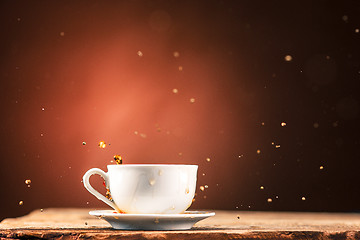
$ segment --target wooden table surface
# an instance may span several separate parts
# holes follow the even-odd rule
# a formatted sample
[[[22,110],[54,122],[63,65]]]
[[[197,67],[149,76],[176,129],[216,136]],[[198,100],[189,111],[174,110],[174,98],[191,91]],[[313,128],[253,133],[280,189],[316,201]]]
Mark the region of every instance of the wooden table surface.
[[[4,219],[0,224],[0,239],[77,239],[81,238],[86,239],[194,239],[360,239],[360,214],[342,213],[305,213],[283,212],[221,211],[216,211],[216,216],[198,222],[191,230],[177,231],[133,231],[113,230],[108,223],[103,220],[98,219],[89,215],[88,212],[95,209],[70,209],[52,209],[36,210],[25,216],[11,219]]]

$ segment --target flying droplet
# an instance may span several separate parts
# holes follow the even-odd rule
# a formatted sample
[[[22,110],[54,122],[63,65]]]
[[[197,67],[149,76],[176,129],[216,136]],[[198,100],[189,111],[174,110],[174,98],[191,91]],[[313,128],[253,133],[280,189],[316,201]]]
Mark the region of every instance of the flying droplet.
[[[359,33],[360,31],[358,28],[356,30],[355,28],[355,33]]]
[[[263,190],[264,188],[264,186],[260,186],[260,189]]]
[[[137,54],[139,57],[142,57],[143,55],[142,51],[138,51]]]
[[[180,54],[178,51],[174,51],[176,52],[173,52],[173,56],[176,58],[177,58],[181,55]]]
[[[282,121],[281,126],[286,126],[287,125],[284,121],[283,123]]]
[[[348,17],[349,16],[345,15],[343,17],[342,15],[342,20],[346,22],[348,22]]]
[[[101,147],[103,150],[106,146],[106,143],[104,141],[100,141],[98,145],[100,149]]]
[[[176,94],[177,92],[178,94],[178,89],[175,88],[171,91]]]
[[[30,179],[26,179],[28,180],[25,180],[25,184],[27,184],[27,185],[31,184],[31,180]]]
[[[269,203],[271,203],[273,200],[270,198],[268,198],[267,201]]]
[[[116,162],[118,165],[121,164],[122,164],[122,157],[119,155],[114,155],[113,157]]]
[[[284,57],[285,61],[289,62],[293,60],[291,59],[293,59],[291,55],[287,55]]]
[[[19,203],[17,203],[21,206],[22,206],[24,202],[23,201],[19,201]]]
[[[86,142],[84,141],[83,140],[82,145],[86,145]]]
[[[280,145],[276,145],[275,148],[280,148]]]
[[[207,190],[208,186],[208,185],[204,185],[204,186]]]
[[[315,122],[313,125],[314,128],[318,128],[319,127],[319,123]]]
[[[204,191],[205,190],[204,186],[201,186],[199,187],[201,191]]]
[[[256,152],[258,154],[262,153],[261,152],[259,148]]]
[[[179,66],[178,69],[179,71],[183,71],[183,66]]]
[[[320,166],[319,169],[322,170],[325,168],[322,166]]]
[[[206,158],[206,161],[209,162],[212,160],[210,158]]]
[[[194,103],[195,102],[195,98],[190,98],[190,103]]]
[[[307,199],[304,197],[302,197],[301,200],[304,201]]]
[[[64,36],[66,34],[64,32],[60,32],[60,36]]]
[[[43,111],[46,109],[44,108],[40,109]]]

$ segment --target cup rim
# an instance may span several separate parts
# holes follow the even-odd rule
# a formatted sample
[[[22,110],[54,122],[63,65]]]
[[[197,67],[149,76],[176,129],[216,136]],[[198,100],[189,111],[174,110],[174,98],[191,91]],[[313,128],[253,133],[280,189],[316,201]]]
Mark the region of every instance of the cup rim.
[[[118,167],[172,167],[177,166],[194,167],[198,167],[198,165],[192,164],[111,164],[106,166],[109,168]]]

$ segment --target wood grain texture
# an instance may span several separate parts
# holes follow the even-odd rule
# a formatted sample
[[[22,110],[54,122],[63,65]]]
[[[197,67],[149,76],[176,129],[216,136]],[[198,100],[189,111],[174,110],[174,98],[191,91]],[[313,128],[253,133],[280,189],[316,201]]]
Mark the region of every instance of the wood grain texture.
[[[91,216],[87,213],[92,209],[45,209],[44,211],[36,210],[25,216],[12,219],[4,219],[0,224],[0,238],[5,239],[120,239],[231,239],[360,239],[360,214],[334,213],[302,213],[280,212],[252,212],[230,211],[216,211],[216,216],[204,220],[197,223],[191,230],[181,231],[131,231],[113,230],[108,223],[104,221]]]

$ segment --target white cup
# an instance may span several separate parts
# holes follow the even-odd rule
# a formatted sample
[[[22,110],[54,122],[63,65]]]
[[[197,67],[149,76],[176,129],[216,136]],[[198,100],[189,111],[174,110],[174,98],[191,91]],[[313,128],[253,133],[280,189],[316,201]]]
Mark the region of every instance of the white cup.
[[[124,165],[108,165],[108,172],[106,173],[100,169],[96,168],[92,168],[85,173],[83,177],[83,183],[86,189],[100,200],[104,202],[119,212],[142,214],[176,214],[181,213],[190,207],[195,193],[198,165],[186,165],[144,164],[126,164]],[[90,185],[89,178],[94,174],[98,174],[104,178],[106,187],[110,190],[112,201],[101,194]]]

